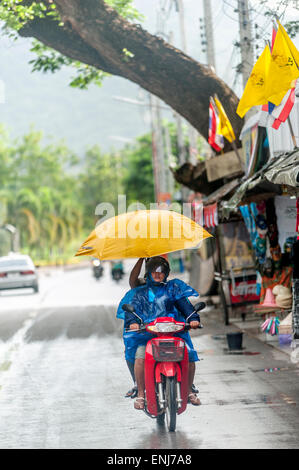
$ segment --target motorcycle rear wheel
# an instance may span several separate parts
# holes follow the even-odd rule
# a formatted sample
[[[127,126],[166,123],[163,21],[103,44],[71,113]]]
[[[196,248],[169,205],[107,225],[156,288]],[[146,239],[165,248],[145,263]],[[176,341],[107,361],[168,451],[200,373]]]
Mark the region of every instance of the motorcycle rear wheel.
[[[166,420],[168,429],[170,432],[174,432],[176,428],[177,405],[177,381],[176,377],[167,377],[166,380],[166,389],[165,391],[167,403],[166,412]]]

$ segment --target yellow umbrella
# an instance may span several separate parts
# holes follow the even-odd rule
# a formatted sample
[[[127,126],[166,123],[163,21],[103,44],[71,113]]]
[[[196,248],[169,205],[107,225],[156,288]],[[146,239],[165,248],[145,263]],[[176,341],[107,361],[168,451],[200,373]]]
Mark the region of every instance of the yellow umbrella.
[[[164,254],[184,249],[198,246],[202,240],[211,236],[206,230],[189,218],[183,215],[173,211],[163,210],[139,210],[141,211],[128,212],[106,220],[98,225],[91,233],[79,249],[75,256],[79,256],[90,255],[95,256],[102,260],[107,260],[127,258],[145,258]]]

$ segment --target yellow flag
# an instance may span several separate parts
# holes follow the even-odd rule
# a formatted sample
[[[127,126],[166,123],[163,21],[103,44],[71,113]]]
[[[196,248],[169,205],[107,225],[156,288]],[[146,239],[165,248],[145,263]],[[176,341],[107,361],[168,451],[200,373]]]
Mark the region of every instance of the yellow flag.
[[[279,26],[275,39],[274,45],[272,50],[272,54],[266,86],[266,94],[268,101],[278,106],[287,92],[292,86],[292,82],[299,77],[299,71],[295,61],[283,34],[282,30]]]
[[[296,63],[298,68],[299,68],[299,52],[291,40],[284,28],[279,21],[278,19],[277,22],[285,40],[294,59]]]
[[[236,138],[231,124],[222,105],[216,96],[215,95],[214,99],[218,110],[220,123],[220,132],[223,136],[225,138],[230,142],[232,142],[237,139]]]
[[[239,116],[243,117],[250,108],[258,105],[265,104],[269,101],[266,96],[266,87],[268,72],[271,60],[271,53],[268,45],[267,44],[262,53],[258,59],[252,70],[251,74],[247,82],[242,96],[240,100],[236,111]]]

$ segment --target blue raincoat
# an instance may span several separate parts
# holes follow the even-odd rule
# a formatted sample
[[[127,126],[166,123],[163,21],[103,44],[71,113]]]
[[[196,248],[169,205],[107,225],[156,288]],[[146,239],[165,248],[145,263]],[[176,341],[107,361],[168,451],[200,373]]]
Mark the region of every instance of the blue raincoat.
[[[117,317],[121,318],[125,317],[124,331],[123,335],[125,346],[126,361],[134,362],[137,348],[141,345],[145,345],[149,340],[155,336],[148,332],[126,331],[129,327],[131,323],[137,323],[135,315],[122,311],[122,304],[129,303],[135,307],[135,311],[142,319],[144,323],[149,323],[161,316],[169,316],[174,318],[178,321],[186,321],[187,315],[189,321],[194,320],[199,320],[199,316],[194,310],[190,302],[185,300],[191,296],[198,296],[198,293],[191,287],[179,279],[174,279],[160,284],[154,283],[151,279],[147,279],[146,285],[138,287],[129,291],[121,301],[118,308]],[[185,332],[175,334],[185,340],[189,355],[189,361],[194,362],[199,360],[196,352],[193,346],[189,333]],[[186,309],[183,301],[188,302],[190,308]],[[184,313],[177,309],[179,304]]]

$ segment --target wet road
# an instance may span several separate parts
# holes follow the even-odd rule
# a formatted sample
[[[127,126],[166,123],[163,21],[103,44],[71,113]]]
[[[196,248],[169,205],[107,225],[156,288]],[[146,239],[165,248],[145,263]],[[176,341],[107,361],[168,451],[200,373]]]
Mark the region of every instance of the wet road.
[[[187,412],[178,417],[176,433],[168,433],[165,428],[158,429],[154,420],[133,409],[133,401],[122,397],[131,384],[123,357],[120,322],[115,319],[116,304],[128,288],[127,276],[118,286],[111,280],[107,268],[104,278],[96,282],[88,269],[69,271],[57,270],[54,275],[41,275],[41,292],[37,296],[25,291],[2,293],[0,297],[0,448],[69,449],[82,448],[117,449],[218,449],[299,448],[299,442],[299,379],[299,367],[291,363],[287,355],[247,335],[243,339],[244,350],[238,354],[228,352],[225,335],[232,327],[226,327],[206,313],[202,313],[203,330],[192,336],[201,360],[197,366],[195,381],[200,390],[201,407],[188,405]]]

